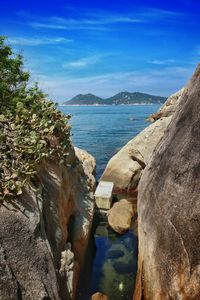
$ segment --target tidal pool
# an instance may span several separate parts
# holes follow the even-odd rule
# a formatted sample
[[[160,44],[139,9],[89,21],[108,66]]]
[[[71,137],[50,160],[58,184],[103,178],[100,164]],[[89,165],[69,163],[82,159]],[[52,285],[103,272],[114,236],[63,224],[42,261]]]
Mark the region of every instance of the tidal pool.
[[[93,233],[87,253],[85,264],[81,273],[79,285],[76,300],[89,300],[92,294],[99,292],[106,294],[110,300],[132,300],[137,270],[137,237],[131,230],[122,235],[118,235],[101,220],[97,222],[93,229]]]

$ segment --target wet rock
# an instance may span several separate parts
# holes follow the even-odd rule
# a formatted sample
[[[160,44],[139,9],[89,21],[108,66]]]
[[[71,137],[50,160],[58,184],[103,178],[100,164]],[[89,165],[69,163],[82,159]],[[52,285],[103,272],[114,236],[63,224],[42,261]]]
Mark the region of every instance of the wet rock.
[[[138,203],[139,245],[139,265],[137,279],[137,287],[135,292],[134,299],[142,299],[155,300],[170,299],[195,300],[200,299],[200,198],[200,98],[200,67],[199,65],[194,75],[181,99],[178,107],[170,125],[162,140],[154,153],[152,160],[146,168],[139,184]]]
[[[124,252],[120,250],[110,250],[106,255],[106,259],[114,259],[119,258],[123,256],[124,256]]]
[[[92,294],[91,300],[109,300],[109,299],[106,295],[99,292],[95,293],[93,296]]]
[[[114,231],[120,234],[124,233],[126,231],[130,228],[131,224],[132,217],[136,214],[136,207],[134,210],[134,204],[129,201],[125,199],[123,199],[118,202],[115,203],[108,213],[108,222]]]

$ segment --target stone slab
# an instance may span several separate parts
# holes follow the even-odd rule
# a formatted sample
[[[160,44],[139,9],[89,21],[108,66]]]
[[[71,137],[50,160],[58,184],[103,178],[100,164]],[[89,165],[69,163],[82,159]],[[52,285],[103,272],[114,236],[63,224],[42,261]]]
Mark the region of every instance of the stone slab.
[[[114,186],[113,182],[105,181],[100,181],[95,193],[96,206],[100,209],[110,209],[112,200],[112,196],[113,186]]]

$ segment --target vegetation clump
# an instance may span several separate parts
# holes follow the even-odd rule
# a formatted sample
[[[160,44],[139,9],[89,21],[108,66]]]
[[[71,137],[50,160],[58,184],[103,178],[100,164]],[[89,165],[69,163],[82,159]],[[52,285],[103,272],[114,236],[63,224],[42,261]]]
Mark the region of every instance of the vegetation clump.
[[[36,84],[32,87],[28,87],[29,73],[23,71],[23,61],[20,55],[15,56],[10,46],[5,45],[5,37],[0,36],[0,204],[21,194],[25,185],[37,172],[39,164],[45,159],[51,159],[61,164],[65,163],[69,154],[70,142],[70,127],[68,123],[70,116],[66,116],[57,110],[54,103],[46,99],[46,95],[43,94]]]

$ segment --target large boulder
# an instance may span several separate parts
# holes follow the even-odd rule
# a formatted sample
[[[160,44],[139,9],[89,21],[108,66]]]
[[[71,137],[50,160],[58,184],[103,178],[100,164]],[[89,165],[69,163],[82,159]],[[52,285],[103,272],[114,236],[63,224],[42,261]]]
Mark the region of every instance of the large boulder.
[[[162,300],[167,299],[180,299],[185,300],[200,299],[200,182],[200,65],[197,70],[181,98],[178,108],[162,140],[159,144],[155,151],[151,161],[145,169],[139,184],[138,199],[139,246],[137,285],[135,292],[134,299]]]
[[[130,228],[131,224],[132,217],[133,217],[135,213],[136,216],[136,205],[132,202],[127,200],[127,199],[123,199],[118,202],[115,203],[108,213],[108,222],[110,226],[111,226],[113,230],[120,234],[124,233],[126,231]]]
[[[171,116],[169,117],[160,119],[146,128],[138,135],[133,139],[126,144],[116,155],[112,157],[107,166],[100,180],[108,181],[112,181],[114,184],[114,190],[116,193],[123,192],[127,192],[131,193],[136,189],[140,179],[142,172],[149,160],[155,147],[159,141],[162,137],[167,127],[171,120]]]
[[[134,193],[137,187],[142,174],[143,170],[150,159],[155,148],[164,134],[179,103],[181,97],[184,92],[185,87],[176,93],[170,96],[157,113],[154,114],[149,117],[149,121],[155,122],[140,133],[134,138],[130,141],[114,156],[110,159],[102,176],[100,180],[110,181],[114,182],[114,191],[117,193]]]
[[[85,172],[84,160],[78,159],[72,147],[69,154],[69,165],[60,165],[50,161],[43,161],[37,174],[23,192],[23,194],[9,202],[0,205],[0,300],[17,299],[31,300],[54,299],[70,299],[74,298],[80,267],[82,266],[92,223],[94,207],[94,200],[93,191],[95,187],[95,181],[92,174],[94,170],[92,167]],[[92,164],[94,167],[94,160],[92,159]]]

